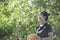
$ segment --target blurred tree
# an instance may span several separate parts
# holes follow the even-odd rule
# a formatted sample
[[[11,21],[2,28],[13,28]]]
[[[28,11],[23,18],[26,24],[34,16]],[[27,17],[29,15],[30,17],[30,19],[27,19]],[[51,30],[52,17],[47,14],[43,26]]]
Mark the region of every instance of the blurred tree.
[[[54,35],[54,40],[59,40],[60,38],[60,33],[59,35],[60,32],[59,30],[60,26],[60,22],[59,24],[60,20],[59,17],[60,19],[60,0],[0,0],[0,40],[15,40],[19,39],[24,40],[28,40],[26,39],[28,35],[28,34],[32,33],[36,33],[36,29],[35,28],[38,24],[38,12],[45,11],[46,11],[51,14],[50,16],[49,23],[51,23],[53,29]]]

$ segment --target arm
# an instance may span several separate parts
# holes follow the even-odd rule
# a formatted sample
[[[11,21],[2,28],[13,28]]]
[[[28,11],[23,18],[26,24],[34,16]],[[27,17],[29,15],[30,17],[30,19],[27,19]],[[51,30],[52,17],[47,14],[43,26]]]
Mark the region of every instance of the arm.
[[[51,25],[48,25],[47,29],[49,37],[47,37],[51,40],[53,40],[53,33]]]
[[[49,35],[49,39],[52,40],[53,40],[53,32],[49,32],[48,35]]]
[[[53,32],[49,32],[48,34],[50,36],[42,39],[44,40],[53,40]]]

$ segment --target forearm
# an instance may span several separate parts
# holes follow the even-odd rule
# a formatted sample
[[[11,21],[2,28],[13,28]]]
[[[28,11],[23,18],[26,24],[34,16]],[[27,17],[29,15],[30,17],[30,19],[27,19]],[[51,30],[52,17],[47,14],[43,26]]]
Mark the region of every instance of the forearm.
[[[49,40],[53,40],[53,37],[48,37]]]
[[[49,38],[51,40],[53,40],[53,32],[50,32],[49,35],[48,39]]]
[[[53,37],[45,37],[47,38],[43,38],[43,40],[53,40]]]

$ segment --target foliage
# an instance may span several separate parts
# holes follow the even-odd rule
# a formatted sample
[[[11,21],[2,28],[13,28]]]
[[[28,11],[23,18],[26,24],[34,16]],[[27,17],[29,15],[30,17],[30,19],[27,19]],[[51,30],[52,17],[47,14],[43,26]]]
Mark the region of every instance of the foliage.
[[[52,26],[54,34],[54,40],[59,40],[60,38],[60,33],[59,35],[60,31],[60,28],[59,30],[60,26],[60,22],[59,24],[60,20],[59,17],[60,19],[60,0],[0,0],[0,40],[18,40],[16,39],[26,40],[28,34],[32,33],[36,33],[36,29],[35,29],[38,24],[38,13],[41,11],[46,11],[51,14],[49,20],[49,22]]]

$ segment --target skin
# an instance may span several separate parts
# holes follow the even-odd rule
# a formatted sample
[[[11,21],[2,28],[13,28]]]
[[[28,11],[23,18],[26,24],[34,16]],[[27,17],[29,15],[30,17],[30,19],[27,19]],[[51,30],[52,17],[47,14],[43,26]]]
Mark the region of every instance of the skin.
[[[42,25],[48,21],[45,21],[46,16],[45,16],[39,14],[38,19],[40,25]]]
[[[40,15],[39,13],[38,20],[41,28],[46,22],[48,21],[45,21],[46,16]],[[38,31],[40,28],[37,30],[37,33],[40,33],[44,30],[42,30],[38,32]]]

